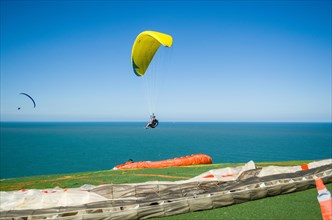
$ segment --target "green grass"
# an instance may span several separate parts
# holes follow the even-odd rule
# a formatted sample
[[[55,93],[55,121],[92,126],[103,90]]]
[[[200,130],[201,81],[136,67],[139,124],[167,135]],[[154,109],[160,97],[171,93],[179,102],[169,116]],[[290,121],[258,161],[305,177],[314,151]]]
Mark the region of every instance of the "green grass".
[[[37,189],[52,188],[58,186],[64,188],[71,188],[78,187],[84,184],[90,184],[95,185],[108,184],[131,183],[135,183],[158,180],[161,181],[172,181],[189,179],[190,178],[212,169],[231,166],[238,166],[239,164],[213,164],[209,165],[204,165],[181,167],[176,167],[153,169],[127,170],[110,170],[93,172],[89,172],[69,174],[36,176],[17,178],[0,180],[0,190],[5,191],[25,189]]]
[[[190,178],[212,169],[238,166],[243,164],[214,164],[210,165],[205,165],[182,167],[176,167],[157,169],[130,170],[126,171],[119,170],[115,171],[111,170],[94,172],[90,172],[70,174],[41,176],[37,176],[9,179],[0,180],[0,190],[4,191],[26,189],[39,189],[52,188],[58,186],[64,188],[69,188],[78,187],[86,184],[99,185],[103,184],[134,183],[157,180],[162,181],[171,181],[182,180]],[[162,218],[163,220],[186,219],[200,219],[204,220],[217,219],[303,219],[322,219],[318,202],[317,201],[317,189],[311,189],[305,191],[266,198],[254,201],[247,202],[222,208],[190,213]],[[259,167],[272,165],[285,166],[291,166],[304,164],[311,161],[293,161],[289,162],[273,162],[269,163],[265,162],[255,164]],[[327,187],[332,193],[332,184],[328,184]]]

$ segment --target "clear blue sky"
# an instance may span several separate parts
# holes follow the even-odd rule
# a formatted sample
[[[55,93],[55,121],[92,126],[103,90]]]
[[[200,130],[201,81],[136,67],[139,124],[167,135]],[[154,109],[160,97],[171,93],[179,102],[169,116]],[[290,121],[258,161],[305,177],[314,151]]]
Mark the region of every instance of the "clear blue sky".
[[[153,30],[167,33],[173,36],[173,46],[162,65],[168,67],[158,69],[164,73],[157,85],[156,114],[160,121],[253,121],[262,122],[271,121],[280,122],[331,121],[331,1],[154,1],[5,1],[1,0],[1,121],[145,121],[149,119],[148,105],[144,81],[133,73],[130,60],[131,48],[136,36],[144,30]],[[25,92],[34,97],[38,106],[33,109],[27,99],[18,93]],[[160,53],[169,49],[160,48]]]

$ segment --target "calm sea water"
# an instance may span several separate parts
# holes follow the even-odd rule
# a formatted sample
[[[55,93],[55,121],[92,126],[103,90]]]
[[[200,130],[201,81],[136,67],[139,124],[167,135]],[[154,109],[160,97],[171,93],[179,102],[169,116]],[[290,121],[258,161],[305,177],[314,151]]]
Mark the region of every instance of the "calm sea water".
[[[112,169],[116,165],[131,159],[135,161],[152,160],[161,160],[193,154],[202,153],[210,155],[214,163],[260,161],[314,160],[332,158],[332,123],[162,123],[155,129],[144,129],[145,123],[17,123],[1,122],[1,131],[0,178],[6,178],[50,174],[81,172]]]

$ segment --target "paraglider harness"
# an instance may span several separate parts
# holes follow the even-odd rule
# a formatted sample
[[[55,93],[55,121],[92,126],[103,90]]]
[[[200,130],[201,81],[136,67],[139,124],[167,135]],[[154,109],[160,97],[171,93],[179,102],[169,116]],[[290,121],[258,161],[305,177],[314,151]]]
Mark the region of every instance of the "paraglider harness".
[[[157,119],[153,119],[150,124],[149,127],[154,128],[158,126],[159,122]]]
[[[146,128],[146,129],[150,127],[150,128],[154,128],[158,126],[159,122],[155,117],[154,114],[151,116],[151,121],[147,124],[145,128]]]

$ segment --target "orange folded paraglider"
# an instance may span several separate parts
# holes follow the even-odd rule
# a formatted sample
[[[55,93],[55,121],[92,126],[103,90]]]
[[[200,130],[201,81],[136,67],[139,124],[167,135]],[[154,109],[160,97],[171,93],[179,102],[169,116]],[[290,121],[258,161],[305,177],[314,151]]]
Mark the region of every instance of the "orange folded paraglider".
[[[130,161],[123,164],[118,165],[113,168],[115,170],[133,169],[142,168],[160,168],[176,166],[184,166],[202,164],[211,164],[212,160],[210,156],[203,154],[196,154],[194,155],[171,159],[159,161],[148,161],[132,162]]]

